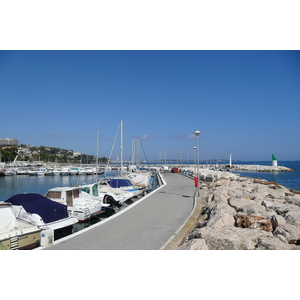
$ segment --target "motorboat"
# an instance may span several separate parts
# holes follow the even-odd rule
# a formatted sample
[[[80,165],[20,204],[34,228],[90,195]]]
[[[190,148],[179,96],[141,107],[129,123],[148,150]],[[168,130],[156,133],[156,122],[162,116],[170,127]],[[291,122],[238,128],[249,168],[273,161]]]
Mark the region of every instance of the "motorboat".
[[[0,250],[16,250],[31,249],[39,246],[41,241],[41,229],[36,226],[20,220],[16,218],[10,203],[4,203],[3,200],[0,204]]]
[[[44,176],[47,170],[45,167],[42,167],[29,171],[29,176]]]
[[[78,168],[74,167],[72,167],[69,171],[69,175],[78,175]]]
[[[86,169],[83,167],[79,167],[78,170],[78,175],[86,175]]]
[[[70,172],[70,168],[68,167],[62,167],[60,171],[60,175],[63,176],[68,176]]]
[[[43,196],[39,194],[33,193],[24,193],[15,195],[4,201],[6,203],[10,203],[17,219],[30,223],[37,226],[43,230],[49,228],[55,230],[66,227],[71,226],[79,221],[75,218],[70,216],[67,209],[66,205],[58,203]]]
[[[94,168],[90,167],[86,167],[86,175],[94,175],[96,172]]]
[[[46,174],[44,173],[48,170],[44,167],[39,168],[37,170],[37,174],[38,176],[42,176]]]
[[[153,179],[151,175],[151,172],[130,172],[132,173],[127,173],[124,177],[130,180],[133,186],[137,186],[145,192],[149,191],[151,189],[152,185],[152,181]]]
[[[84,221],[89,220],[92,216],[97,215],[103,212],[105,208],[102,204],[102,201],[98,198],[92,197],[86,193],[82,191],[80,187],[58,187],[49,189],[45,197],[62,204],[67,205],[67,208],[70,215],[76,218],[80,221]]]
[[[101,179],[98,183],[98,187],[99,193],[101,193],[110,194],[110,193],[118,195],[121,194],[125,200],[125,201],[130,199],[136,196],[136,189],[131,190],[127,190],[120,187],[114,186],[112,184],[110,180],[111,179]]]
[[[100,191],[99,187],[99,183],[95,183],[91,184],[81,185],[81,191],[98,198],[102,200],[103,205],[107,205],[121,207],[126,200],[130,198],[126,197],[126,193],[117,193]],[[131,196],[130,199],[133,195],[129,195]]]
[[[12,168],[8,168],[7,170],[6,168],[4,172],[5,176],[12,176],[16,175],[17,171],[16,173],[16,169]]]
[[[130,192],[134,195],[132,196],[137,196],[141,194],[143,191],[141,187],[140,186],[136,186],[128,179],[123,177],[121,178],[115,178],[101,179],[100,182],[100,188],[106,187],[108,186],[112,188],[112,189],[116,189],[120,191],[126,192]]]

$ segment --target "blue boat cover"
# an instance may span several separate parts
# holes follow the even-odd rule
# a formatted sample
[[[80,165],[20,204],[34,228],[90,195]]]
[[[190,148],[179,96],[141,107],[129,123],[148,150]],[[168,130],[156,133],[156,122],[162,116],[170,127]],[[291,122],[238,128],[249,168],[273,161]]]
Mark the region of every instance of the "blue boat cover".
[[[25,193],[23,194],[19,194],[15,195],[4,201],[12,204],[13,205],[21,205],[29,213],[34,213],[39,215],[45,223],[48,223],[70,217],[67,210],[67,206],[56,202],[49,199],[41,195],[33,193]]]
[[[131,184],[130,180],[126,179],[110,179],[108,182],[109,185],[114,188],[127,187],[132,187],[132,182]]]

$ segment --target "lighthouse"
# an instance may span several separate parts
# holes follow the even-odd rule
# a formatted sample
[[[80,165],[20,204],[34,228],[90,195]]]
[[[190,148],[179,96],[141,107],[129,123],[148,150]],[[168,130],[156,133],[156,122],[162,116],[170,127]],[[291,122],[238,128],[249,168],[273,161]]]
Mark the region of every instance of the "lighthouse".
[[[273,153],[272,156],[272,166],[277,166],[278,164],[277,165],[277,160],[275,156],[274,155]]]

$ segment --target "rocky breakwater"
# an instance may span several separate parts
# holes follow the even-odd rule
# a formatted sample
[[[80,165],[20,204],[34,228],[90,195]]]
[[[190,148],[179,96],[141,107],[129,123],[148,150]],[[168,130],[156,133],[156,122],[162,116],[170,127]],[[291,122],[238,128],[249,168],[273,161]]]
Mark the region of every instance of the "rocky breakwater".
[[[292,172],[295,170],[282,166],[276,166],[258,165],[233,165],[232,168],[234,170],[246,171],[259,172]]]
[[[208,192],[207,204],[199,218],[199,222],[183,244],[177,249],[184,250],[253,250],[283,250],[300,249],[300,193],[291,190],[279,184],[265,180],[242,177],[227,176],[221,173],[222,176],[214,182],[207,184]]]

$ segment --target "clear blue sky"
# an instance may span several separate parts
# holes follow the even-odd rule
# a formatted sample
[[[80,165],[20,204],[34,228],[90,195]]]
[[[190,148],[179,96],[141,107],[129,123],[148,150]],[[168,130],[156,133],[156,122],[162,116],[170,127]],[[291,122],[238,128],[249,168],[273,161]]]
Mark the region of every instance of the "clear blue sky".
[[[132,138],[142,138],[142,144],[148,160],[166,156],[173,159],[179,158],[182,151],[183,159],[194,158],[195,137],[193,133],[196,129],[202,132],[199,139],[200,147],[200,159],[215,158],[229,158],[230,152],[235,160],[271,160],[272,151],[279,160],[300,160],[300,121],[299,117],[300,105],[300,51],[0,51],[0,79],[1,123],[0,138],[17,138],[21,144],[41,145],[64,148],[89,154],[96,154],[96,127],[100,127],[100,138],[99,155],[108,157],[118,128],[120,118],[123,118],[124,142],[124,159],[130,158]],[[119,136],[115,148],[113,160],[119,153]]]

